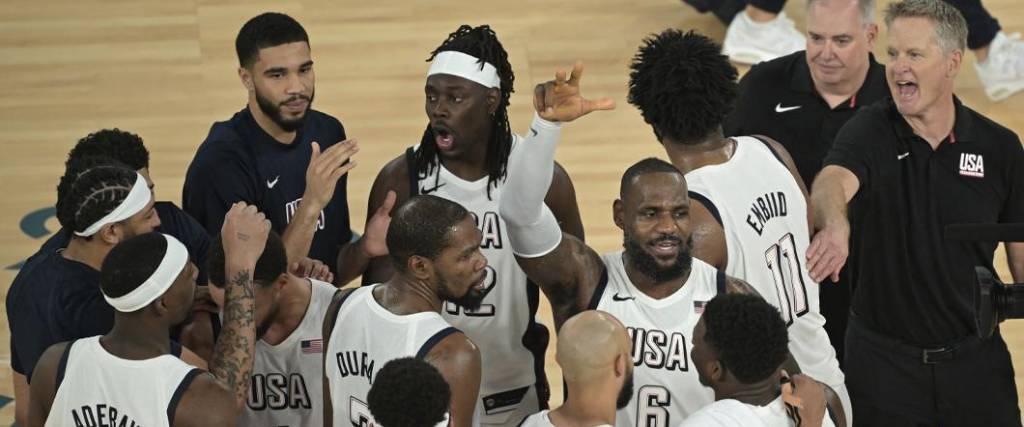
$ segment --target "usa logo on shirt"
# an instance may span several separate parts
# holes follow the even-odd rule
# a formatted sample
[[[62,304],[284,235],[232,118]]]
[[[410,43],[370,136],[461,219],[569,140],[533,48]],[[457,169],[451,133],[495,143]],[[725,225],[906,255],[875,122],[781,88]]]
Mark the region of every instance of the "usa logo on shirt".
[[[979,154],[961,153],[959,164],[959,173],[964,176],[980,178],[984,178],[984,168],[983,157]]]
[[[694,308],[694,313],[697,314],[702,314],[707,304],[707,301],[695,301],[693,302]]]
[[[317,354],[323,352],[323,339],[314,339],[312,340],[305,340],[301,341],[301,349],[302,353],[307,354]]]

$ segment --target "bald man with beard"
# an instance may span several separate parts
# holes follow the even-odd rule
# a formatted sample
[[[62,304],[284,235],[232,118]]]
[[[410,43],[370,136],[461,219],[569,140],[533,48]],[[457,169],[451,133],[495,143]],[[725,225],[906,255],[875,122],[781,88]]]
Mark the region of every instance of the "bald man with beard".
[[[562,369],[568,392],[565,403],[560,407],[550,411],[544,410],[523,420],[520,427],[587,426],[609,427],[615,424],[616,411],[627,405],[633,393],[633,365],[630,353],[631,341],[623,324],[611,314],[601,311],[592,310],[580,313],[565,322],[558,335],[556,359]]]

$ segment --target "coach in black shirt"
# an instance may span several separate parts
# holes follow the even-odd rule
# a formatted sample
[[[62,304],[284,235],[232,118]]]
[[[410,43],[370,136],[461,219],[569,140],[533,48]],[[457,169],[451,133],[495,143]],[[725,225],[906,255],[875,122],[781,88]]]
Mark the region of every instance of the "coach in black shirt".
[[[809,186],[820,169],[839,129],[862,107],[887,97],[884,68],[871,55],[878,29],[874,21],[874,0],[808,0],[807,5],[807,41],[806,50],[756,65],[741,79],[735,110],[726,119],[722,127],[727,136],[761,134],[779,141],[791,155],[804,182]],[[850,301],[849,279],[845,272],[840,283],[823,282],[820,288],[820,310],[826,321],[825,328],[839,360],[843,361],[845,334]]]
[[[358,150],[354,141],[348,141],[341,123],[329,115],[311,109],[315,81],[308,37],[301,25],[289,16],[277,13],[266,13],[250,19],[241,29],[236,40],[240,77],[249,94],[248,105],[229,120],[214,124],[188,169],[182,197],[184,210],[201,222],[211,235],[219,233],[226,212],[238,201],[254,204],[271,221],[273,229],[281,234],[291,262],[307,256],[330,266],[338,284],[343,284],[361,274],[370,257],[387,254],[383,236],[387,223],[386,213],[368,225],[365,237],[352,244],[346,189],[346,174],[354,165],[349,159]]]
[[[945,225],[959,223],[1024,222],[1024,153],[1017,135],[965,106],[953,96],[953,84],[965,51],[967,26],[958,11],[938,0],[908,0],[890,5],[885,18],[889,28],[887,78],[892,98],[864,109],[842,129],[813,187],[812,202],[821,229],[808,249],[808,263],[813,279],[836,274],[844,261],[851,233],[846,214],[847,203],[859,221],[854,225],[855,291],[847,340],[846,369],[855,425],[1019,426],[1021,422],[1009,353],[999,333],[987,340],[976,338],[972,304],[975,265],[991,269],[996,243],[953,243],[943,239]],[[1019,244],[1008,244],[1008,253],[1015,280],[1024,280],[1024,252]]]

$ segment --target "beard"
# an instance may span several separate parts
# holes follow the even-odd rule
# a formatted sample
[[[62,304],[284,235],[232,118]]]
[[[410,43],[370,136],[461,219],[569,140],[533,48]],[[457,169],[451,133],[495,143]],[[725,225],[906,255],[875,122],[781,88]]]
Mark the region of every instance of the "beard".
[[[650,243],[654,244],[665,241],[670,241],[679,244],[679,248],[676,258],[672,264],[666,267],[660,266],[654,256],[645,251],[643,243],[637,242],[629,233],[624,233],[624,241],[623,245],[626,253],[635,268],[642,274],[658,284],[680,278],[689,271],[692,265],[692,237],[683,243],[676,236],[662,235]]]
[[[301,128],[304,123],[312,104],[315,95],[315,91],[308,97],[301,95],[295,95],[278,104],[263,96],[257,88],[255,92],[256,99],[261,111],[283,130],[286,132],[293,132]],[[301,99],[308,101],[306,109],[301,116],[291,119],[284,119],[281,111],[282,105]]]
[[[438,281],[439,295],[443,300],[448,301],[466,310],[475,310],[481,307],[485,295],[471,287],[463,296],[456,296],[449,286],[448,282],[443,276],[439,276]]]
[[[633,393],[633,372],[631,371],[626,377],[618,395],[616,402],[616,409],[622,409],[626,407],[632,399]]]

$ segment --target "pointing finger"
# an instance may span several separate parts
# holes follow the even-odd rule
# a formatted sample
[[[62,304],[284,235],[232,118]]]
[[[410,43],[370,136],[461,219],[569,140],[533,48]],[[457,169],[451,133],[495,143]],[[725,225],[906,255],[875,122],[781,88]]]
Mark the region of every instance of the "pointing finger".
[[[580,60],[575,63],[569,79],[568,84],[572,86],[578,86],[581,78],[583,74],[583,64]]]

